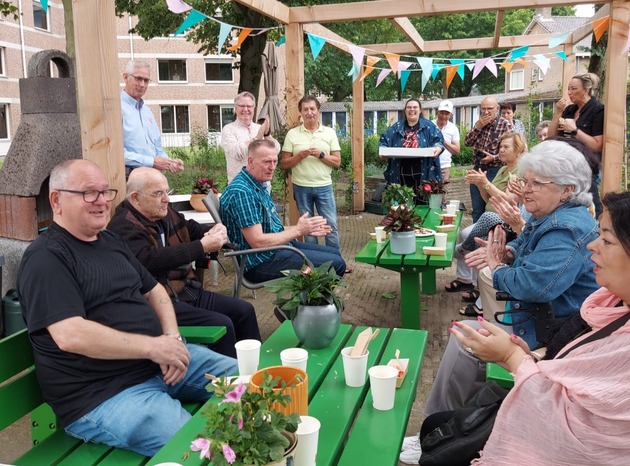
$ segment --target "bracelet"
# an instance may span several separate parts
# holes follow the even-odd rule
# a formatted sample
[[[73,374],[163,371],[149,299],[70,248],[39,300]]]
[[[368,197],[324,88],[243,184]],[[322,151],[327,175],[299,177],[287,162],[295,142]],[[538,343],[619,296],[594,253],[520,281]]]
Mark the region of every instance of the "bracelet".
[[[543,359],[543,356],[541,354],[534,351],[530,351],[530,355],[534,360],[534,362],[538,362]]]
[[[489,182],[484,185],[484,188],[487,193],[488,192],[490,191],[492,184]]]
[[[507,267],[507,264],[503,263],[498,263],[492,270],[493,274],[498,268],[504,267]]]

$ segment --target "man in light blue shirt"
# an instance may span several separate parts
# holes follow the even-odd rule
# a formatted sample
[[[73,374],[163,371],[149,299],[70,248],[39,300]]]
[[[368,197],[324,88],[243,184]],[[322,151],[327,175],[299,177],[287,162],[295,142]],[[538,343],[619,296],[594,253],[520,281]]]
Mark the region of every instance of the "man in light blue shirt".
[[[159,127],[150,109],[145,104],[142,98],[148,87],[150,80],[150,65],[145,62],[131,60],[128,64],[123,75],[125,86],[121,93],[121,106],[123,125],[124,157],[127,176],[132,169],[143,166],[155,168],[159,170],[167,170],[174,174],[183,170],[184,165],[182,160],[169,158],[162,147]]]

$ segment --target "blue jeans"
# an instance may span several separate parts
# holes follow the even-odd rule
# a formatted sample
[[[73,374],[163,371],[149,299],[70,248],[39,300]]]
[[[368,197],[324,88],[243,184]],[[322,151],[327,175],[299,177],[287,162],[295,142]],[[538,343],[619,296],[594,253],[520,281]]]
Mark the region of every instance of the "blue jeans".
[[[145,456],[153,456],[192,416],[183,409],[180,402],[197,401],[205,401],[213,395],[204,388],[209,381],[203,377],[205,372],[217,375],[231,375],[237,372],[237,361],[200,346],[187,344],[191,356],[189,368],[184,379],[174,386],[165,384],[160,373],[144,382],[128,388],[110,398],[66,427],[65,431],[70,435],[88,442],[101,443],[130,450]]]
[[[470,193],[472,205],[472,217],[473,223],[476,223],[484,212],[486,208],[486,203],[481,195],[476,185],[470,184]],[[489,182],[493,182],[492,181],[501,167],[492,167],[487,169],[486,176]]]
[[[301,269],[303,262],[302,257],[295,253],[288,250],[279,250],[274,253],[272,258],[265,262],[249,270],[245,274],[246,278],[251,281],[256,283],[266,281],[283,276],[281,271],[286,270],[297,270]],[[315,266],[331,261],[333,267],[339,276],[343,276],[347,265],[337,250],[323,245],[306,243],[298,241],[293,241],[290,245],[302,251]]]
[[[318,214],[325,218],[328,224],[332,229],[331,233],[325,236],[325,245],[340,251],[339,235],[337,223],[337,213],[335,199],[332,185],[321,187],[304,187],[293,184],[293,195],[297,205],[300,215],[308,212],[311,217],[315,215],[315,207]],[[317,237],[305,235],[304,238],[305,242],[313,244],[319,243]]]

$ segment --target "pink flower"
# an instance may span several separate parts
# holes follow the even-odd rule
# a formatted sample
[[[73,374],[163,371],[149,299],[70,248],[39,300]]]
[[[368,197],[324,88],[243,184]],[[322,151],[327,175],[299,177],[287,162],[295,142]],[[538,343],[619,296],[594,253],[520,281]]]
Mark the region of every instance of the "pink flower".
[[[423,186],[423,190],[426,192],[430,192],[432,189],[431,185],[429,184],[424,184]]]
[[[241,429],[242,431],[243,427],[244,422],[242,417],[239,418],[238,427],[240,431]]]
[[[210,451],[210,446],[211,444],[209,440],[205,438],[196,438],[191,444],[190,449],[193,451],[200,451],[200,459],[206,458],[211,460]]]
[[[311,271],[311,270],[310,266],[306,265],[301,271],[301,274],[305,276],[306,276],[310,275]]]
[[[236,456],[234,452],[228,444],[224,444],[222,448],[224,458],[229,464],[233,464],[236,460]]]
[[[225,399],[218,404],[229,403],[236,403],[240,402],[241,398],[246,391],[245,385],[241,381],[238,386],[233,390],[229,392],[225,395]]]

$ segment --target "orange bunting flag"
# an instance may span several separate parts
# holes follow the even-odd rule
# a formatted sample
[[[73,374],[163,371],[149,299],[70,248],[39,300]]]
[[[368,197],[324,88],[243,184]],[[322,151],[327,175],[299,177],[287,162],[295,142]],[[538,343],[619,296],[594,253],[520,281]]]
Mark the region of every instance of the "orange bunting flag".
[[[253,30],[252,28],[246,28],[242,29],[235,44],[227,48],[228,51],[236,51],[240,47],[243,42]]]
[[[372,66],[375,65],[378,61],[382,60],[380,58],[371,56],[367,56],[366,61],[366,66],[364,66],[364,70],[360,78],[360,81],[364,80],[367,76],[375,70],[376,69]]]
[[[451,66],[446,66],[446,83],[447,89],[449,88],[455,75],[456,75],[459,67],[459,65],[453,65]]]
[[[604,17],[593,21],[593,32],[598,43],[604,33],[608,29],[610,22],[610,16],[606,16]]]
[[[385,57],[387,60],[392,70],[397,70],[398,68],[398,64],[400,60],[400,55],[389,53],[384,53]]]
[[[507,73],[511,72],[511,70],[514,64],[515,63],[507,61],[503,63],[500,66],[505,69]]]
[[[382,59],[378,57],[369,56],[368,55],[366,60],[367,66],[374,66],[377,62],[381,60]]]
[[[524,59],[522,58],[516,59],[514,63],[517,63],[523,65],[525,67],[529,66],[528,65],[528,62]]]

